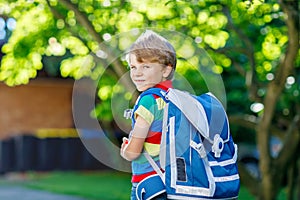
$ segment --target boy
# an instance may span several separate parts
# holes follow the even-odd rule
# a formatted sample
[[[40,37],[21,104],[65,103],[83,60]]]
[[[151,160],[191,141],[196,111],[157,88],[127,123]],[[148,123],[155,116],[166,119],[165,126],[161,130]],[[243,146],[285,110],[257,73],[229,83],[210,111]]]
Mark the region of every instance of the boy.
[[[146,151],[159,166],[159,154],[162,129],[163,109],[166,103],[162,98],[152,94],[149,94],[142,97],[136,106],[137,108],[133,114],[133,119],[132,130],[128,138],[130,139],[124,138],[121,147],[121,156],[127,160],[132,162],[132,187],[131,200],[137,199],[136,194],[136,188],[138,184],[146,178],[156,173],[143,154]],[[152,31],[148,30],[142,34],[130,48],[127,56],[130,69],[130,76],[138,91],[143,92],[150,88],[159,88],[164,91],[166,91],[172,87],[172,81],[176,66],[176,54],[172,45],[164,38]],[[166,199],[166,194],[164,193],[152,198],[157,200],[162,199]]]

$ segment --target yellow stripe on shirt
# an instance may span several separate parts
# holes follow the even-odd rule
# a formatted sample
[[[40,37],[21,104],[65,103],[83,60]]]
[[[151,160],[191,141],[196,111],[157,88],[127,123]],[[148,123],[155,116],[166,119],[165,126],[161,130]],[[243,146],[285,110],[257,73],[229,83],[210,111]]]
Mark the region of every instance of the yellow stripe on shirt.
[[[141,106],[143,105],[139,106],[137,110],[135,112],[135,117],[136,119],[137,115],[141,116],[144,119],[150,124],[153,122],[154,118],[153,114],[143,106]]]
[[[159,155],[160,149],[160,144],[154,144],[146,142],[144,144],[145,151],[146,150],[150,156],[155,156]]]

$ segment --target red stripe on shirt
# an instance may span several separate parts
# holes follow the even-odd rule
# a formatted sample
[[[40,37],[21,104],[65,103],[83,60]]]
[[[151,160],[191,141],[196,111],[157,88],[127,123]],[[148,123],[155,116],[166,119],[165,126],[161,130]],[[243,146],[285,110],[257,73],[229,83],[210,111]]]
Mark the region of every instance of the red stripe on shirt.
[[[132,180],[130,180],[134,183],[137,183],[143,180],[149,176],[154,175],[152,174],[157,174],[156,171],[152,171],[147,173],[139,175],[134,175],[132,176]],[[164,174],[164,170],[162,169],[161,170]]]
[[[145,141],[146,142],[154,144],[160,144],[161,140],[162,133],[160,132],[151,132],[151,130],[148,134],[148,136]]]
[[[147,177],[151,175],[156,174],[156,172],[154,171],[150,172],[144,174],[138,175],[134,175],[132,176],[132,180],[130,180],[134,183],[140,182],[141,181]]]

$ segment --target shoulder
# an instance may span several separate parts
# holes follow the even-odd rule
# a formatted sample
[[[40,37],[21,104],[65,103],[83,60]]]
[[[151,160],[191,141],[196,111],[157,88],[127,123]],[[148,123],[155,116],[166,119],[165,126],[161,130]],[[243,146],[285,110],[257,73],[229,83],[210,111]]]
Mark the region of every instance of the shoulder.
[[[139,100],[139,103],[137,104],[142,105],[148,107],[152,106],[152,105],[156,104],[156,102],[155,98],[153,94],[145,94],[147,95],[142,95]]]
[[[136,120],[137,116],[140,116],[150,124],[152,123],[154,119],[155,107],[156,107],[155,104],[156,103],[153,95],[151,94],[146,94],[148,95],[143,95],[139,97],[138,103],[136,105],[134,111],[134,117]]]

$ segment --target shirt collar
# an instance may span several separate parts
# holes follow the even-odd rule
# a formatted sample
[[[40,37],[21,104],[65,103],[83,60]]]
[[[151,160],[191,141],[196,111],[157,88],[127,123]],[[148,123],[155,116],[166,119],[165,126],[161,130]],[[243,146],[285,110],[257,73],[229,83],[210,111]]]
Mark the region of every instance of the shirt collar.
[[[173,88],[172,83],[172,81],[171,80],[168,80],[161,82],[154,86],[155,88],[159,88],[165,90],[166,92],[169,88]]]

